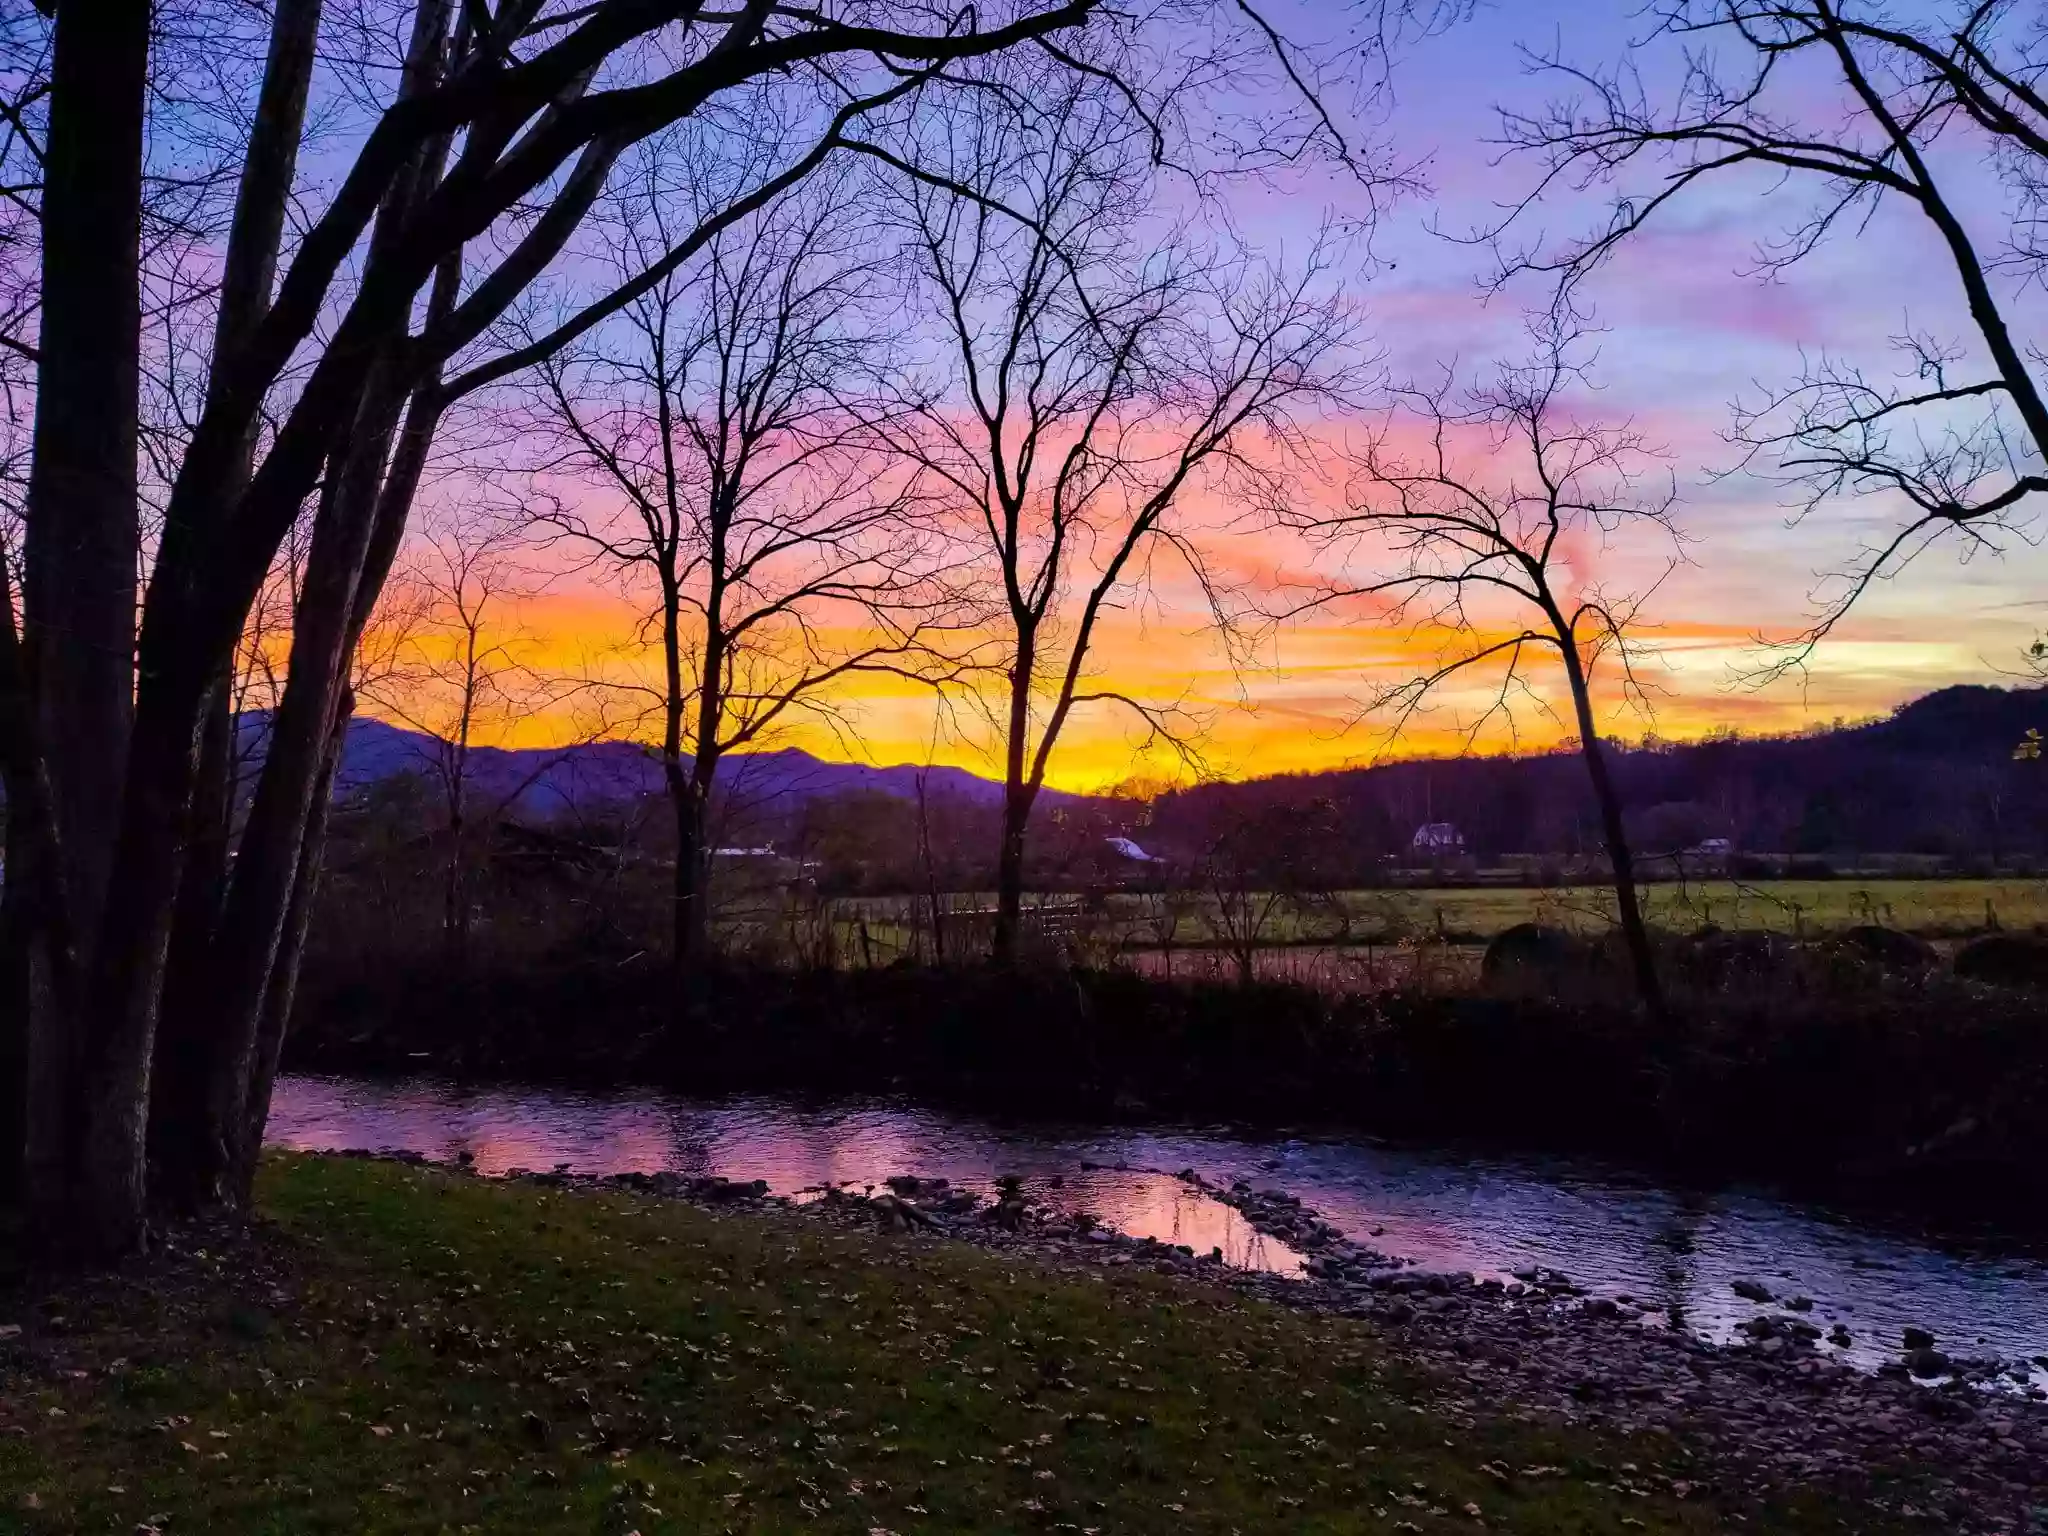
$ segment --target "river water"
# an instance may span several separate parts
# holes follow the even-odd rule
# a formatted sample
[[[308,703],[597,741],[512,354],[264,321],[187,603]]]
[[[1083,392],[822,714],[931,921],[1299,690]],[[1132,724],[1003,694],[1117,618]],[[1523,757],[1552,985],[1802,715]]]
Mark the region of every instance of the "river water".
[[[479,1171],[673,1172],[765,1180],[776,1193],[794,1194],[830,1183],[871,1184],[908,1172],[986,1189],[999,1174],[1022,1174],[1038,1199],[1090,1212],[1125,1233],[1223,1251],[1230,1263],[1294,1273],[1300,1257],[1250,1229],[1235,1212],[1167,1175],[1191,1167],[1213,1183],[1244,1179],[1294,1194],[1359,1243],[1431,1268],[1503,1276],[1531,1264],[1560,1269],[1592,1292],[1682,1310],[1688,1327],[1720,1339],[1757,1310],[1729,1289],[1734,1280],[1758,1280],[1782,1298],[1811,1297],[1810,1321],[1845,1324],[1856,1340],[1847,1355],[1867,1367],[1897,1357],[1906,1325],[1929,1328],[1951,1354],[2016,1361],[2048,1355],[2048,1242],[1977,1232],[1937,1237],[1893,1230],[1759,1193],[1678,1191],[1587,1163],[1397,1147],[1353,1136],[1252,1139],[1223,1130],[1010,1124],[899,1103],[807,1104],[770,1097],[699,1101],[658,1093],[462,1087],[433,1080],[383,1081],[288,1075],[278,1083],[268,1134],[271,1145],[307,1150],[405,1150],[448,1162],[468,1152]]]

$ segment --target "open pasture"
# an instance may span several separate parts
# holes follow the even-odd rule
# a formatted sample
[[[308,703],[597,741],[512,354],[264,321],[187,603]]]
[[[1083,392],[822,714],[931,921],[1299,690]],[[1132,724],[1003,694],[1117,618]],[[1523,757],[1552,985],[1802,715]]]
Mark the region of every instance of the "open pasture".
[[[1027,922],[1112,950],[1230,945],[1248,935],[1253,948],[1308,944],[1393,944],[1437,939],[1478,944],[1519,923],[1537,922],[1582,932],[1601,932],[1613,922],[1613,895],[1601,885],[1549,887],[1387,887],[1274,899],[1260,894],[1236,897],[1229,915],[1214,892],[1116,892],[1091,905],[1077,895],[1050,894],[1027,899]],[[1689,933],[1707,925],[1820,936],[1871,923],[1935,939],[2048,925],[2048,881],[2030,879],[1850,878],[1824,880],[1657,882],[1643,888],[1650,923],[1669,932]],[[910,897],[847,898],[830,904],[850,960],[862,947],[883,960],[915,944],[914,931],[929,927],[926,904]],[[983,941],[995,898],[987,892],[942,896],[949,946],[967,954]]]

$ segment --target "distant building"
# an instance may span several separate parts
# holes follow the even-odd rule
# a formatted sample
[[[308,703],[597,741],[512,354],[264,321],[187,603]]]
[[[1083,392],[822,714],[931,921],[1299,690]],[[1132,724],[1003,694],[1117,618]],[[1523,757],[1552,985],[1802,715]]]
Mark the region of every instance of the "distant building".
[[[1447,822],[1429,822],[1418,827],[1411,841],[1411,851],[1428,855],[1461,853],[1466,845],[1462,834],[1454,824]]]
[[[1110,852],[1128,861],[1142,863],[1164,863],[1164,859],[1149,854],[1139,845],[1127,838],[1120,836],[1110,836],[1102,840]]]
[[[714,866],[723,865],[729,876],[744,883],[779,882],[813,878],[821,866],[818,861],[787,855],[771,846],[729,846],[710,849],[710,858]]]
[[[1696,871],[1721,873],[1727,870],[1734,856],[1734,846],[1731,838],[1718,836],[1701,839],[1696,843],[1683,849],[1675,862],[1681,870],[1689,868]]]

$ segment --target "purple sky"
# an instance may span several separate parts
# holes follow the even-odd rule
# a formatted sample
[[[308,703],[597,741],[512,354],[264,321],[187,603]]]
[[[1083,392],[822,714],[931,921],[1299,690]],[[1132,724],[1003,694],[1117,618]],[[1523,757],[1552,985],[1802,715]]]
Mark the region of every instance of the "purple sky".
[[[1895,366],[1887,340],[1910,327],[1947,336],[1968,334],[1955,279],[1917,214],[1887,209],[1769,283],[1748,274],[1760,245],[1783,233],[1817,197],[1817,186],[1755,177],[1714,182],[1663,213],[1585,291],[1601,330],[1591,406],[1604,417],[1631,420],[1668,451],[1690,560],[1658,589],[1651,612],[1653,715],[1624,711],[1608,689],[1608,725],[1626,735],[1693,736],[1727,726],[1768,731],[1872,714],[1949,682],[2008,680],[2048,611],[2036,589],[2042,556],[2022,538],[1966,561],[1940,547],[1874,590],[1797,673],[1764,687],[1744,680],[1765,657],[1754,637],[1794,635],[1812,620],[1816,584],[1898,523],[1897,508],[1882,498],[1839,499],[1789,527],[1789,491],[1764,477],[1731,473],[1739,453],[1725,438],[1732,401],[1793,379],[1803,356],[1837,355],[1880,375]],[[1431,191],[1394,207],[1373,242],[1381,264],[1353,285],[1393,377],[1431,377],[1448,364],[1469,374],[1521,348],[1524,306],[1545,297],[1535,284],[1484,299],[1489,253],[1439,236],[1491,224],[1532,185],[1540,167],[1498,149],[1500,107],[1534,108],[1561,87],[1526,70],[1520,48],[1555,49],[1592,67],[1613,65],[1647,29],[1636,0],[1493,0],[1475,21],[1413,46],[1400,63],[1386,129],[1403,158],[1427,161]],[[1167,577],[1102,636],[1098,670],[1130,695],[1179,700],[1211,717],[1210,766],[1234,774],[1323,766],[1373,756],[1387,744],[1374,730],[1345,727],[1374,688],[1413,674],[1443,638],[1404,636],[1381,623],[1330,618],[1284,633],[1250,673],[1226,666],[1197,594]],[[1263,246],[1299,255],[1332,208],[1358,212],[1358,189],[1326,176],[1283,187],[1236,187],[1229,198],[1237,222]],[[1072,722],[1051,777],[1077,788],[1173,765],[1134,757],[1130,722],[1105,712]],[[930,698],[911,689],[880,686],[851,700],[867,755],[889,762],[935,751]],[[1302,572],[1308,551],[1276,533],[1217,540],[1220,559],[1248,589]],[[587,594],[564,596],[536,621],[560,647],[630,629],[630,615]],[[1571,237],[1601,223],[1606,195],[1561,196],[1522,219],[1518,238]],[[1580,576],[1627,589],[1662,571],[1666,547],[1589,548]],[[1404,738],[1405,750],[1444,750],[1493,690],[1477,678]],[[1999,204],[1965,144],[1955,145],[1943,169],[1990,228]],[[1326,0],[1275,18],[1299,35],[1341,30],[1348,12]],[[985,742],[941,740],[937,756],[985,769]],[[1537,709],[1523,715],[1521,742],[1555,739],[1560,728]],[[1632,53],[1652,84],[1673,57],[1667,44]],[[1815,121],[1829,120],[1826,82],[1802,81]],[[2038,329],[2039,296],[2016,301],[2023,330]],[[843,753],[838,737],[797,734],[803,745]]]
[[[1731,673],[1746,662],[1741,635],[1795,631],[1809,614],[1816,576],[1853,558],[1862,541],[1893,525],[1896,508],[1879,498],[1835,502],[1790,528],[1784,487],[1742,474],[1713,483],[1712,472],[1733,466],[1737,451],[1724,440],[1732,400],[1793,376],[1803,352],[1839,354],[1880,372],[1893,367],[1886,338],[1911,327],[1967,335],[1955,279],[1918,215],[1889,210],[1772,282],[1746,275],[1760,243],[1780,234],[1812,200],[1816,186],[1754,177],[1715,183],[1673,207],[1595,280],[1603,411],[1632,416],[1672,451],[1694,563],[1661,589],[1656,610],[1668,622],[1672,728],[1691,731],[1721,715],[1732,722],[1866,713],[1945,682],[1987,678],[2012,667],[2042,618],[2040,553],[2016,540],[2003,558],[1933,550],[1871,596],[1814,657],[1807,676],[1757,694],[1731,685]],[[1428,373],[1449,357],[1481,362],[1515,346],[1519,302],[1541,301],[1534,286],[1484,304],[1477,296],[1488,254],[1432,236],[1429,225],[1456,232],[1491,223],[1532,184],[1537,165],[1499,150],[1499,106],[1531,107],[1561,91],[1558,78],[1532,76],[1519,54],[1526,45],[1602,66],[1627,56],[1648,27],[1635,0],[1497,0],[1474,22],[1414,47],[1400,67],[1391,131],[1404,153],[1429,156],[1433,195],[1395,210],[1376,247],[1393,265],[1366,293],[1396,373]],[[1556,198],[1517,226],[1526,237],[1578,234],[1600,222],[1602,196]],[[1307,227],[1313,198],[1254,198],[1262,228],[1293,216]],[[1674,56],[1667,44],[1632,52],[1653,83]],[[1982,187],[1982,172],[1959,152],[1950,157],[1958,185]],[[1815,82],[1812,99],[1825,121],[1826,88]],[[1988,214],[1997,205],[1981,191],[1973,201]]]

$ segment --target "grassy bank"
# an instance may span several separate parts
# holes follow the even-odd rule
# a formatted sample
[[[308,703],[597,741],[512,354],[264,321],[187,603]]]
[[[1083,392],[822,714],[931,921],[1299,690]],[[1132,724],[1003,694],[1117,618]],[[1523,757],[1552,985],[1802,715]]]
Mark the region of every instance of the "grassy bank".
[[[0,1342],[0,1531],[167,1531],[636,1531],[1476,1531],[1565,1532],[1720,1531],[1731,1511],[1681,1487],[1702,1477],[1680,1446],[1560,1434],[1432,1406],[1431,1387],[1387,1365],[1365,1325],[1305,1318],[1145,1274],[1070,1278],[956,1246],[839,1232],[790,1212],[721,1216],[631,1196],[484,1183],[424,1169],[337,1159],[274,1158],[263,1173],[264,1227],[251,1239],[197,1235],[132,1276],[41,1291],[0,1282],[0,1324],[26,1331]],[[1748,1513],[1766,1530],[1840,1530],[1844,1511],[1818,1498]]]

